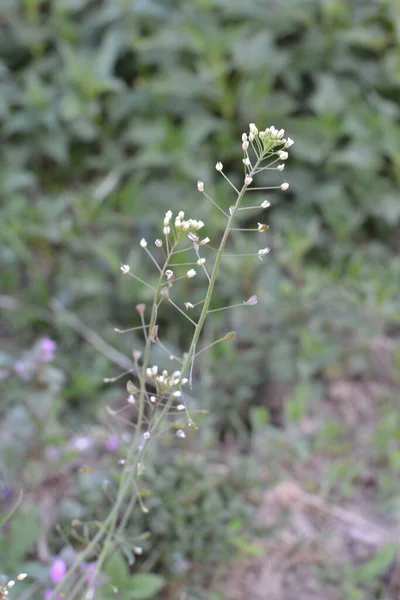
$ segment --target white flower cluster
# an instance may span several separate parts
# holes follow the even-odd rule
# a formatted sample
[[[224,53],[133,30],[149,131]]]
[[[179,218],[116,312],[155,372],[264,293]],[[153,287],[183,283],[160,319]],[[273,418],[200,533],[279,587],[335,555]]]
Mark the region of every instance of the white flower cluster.
[[[147,368],[146,373],[148,377],[156,387],[158,395],[161,396],[168,393],[177,398],[183,395],[179,389],[173,391],[174,388],[179,385],[185,385],[188,381],[187,377],[180,379],[181,375],[181,371],[175,371],[170,375],[167,370],[164,370],[160,373],[157,365]]]
[[[249,142],[253,142],[257,138],[262,142],[264,152],[269,152],[279,146],[278,155],[281,160],[286,160],[288,157],[288,153],[283,151],[293,145],[294,141],[290,138],[284,138],[285,133],[284,129],[277,130],[273,125],[260,132],[254,123],[250,123],[249,128],[249,134],[245,133],[242,134],[242,147],[245,152],[249,146]],[[283,170],[283,168],[279,170]]]
[[[4,585],[0,585],[0,599],[4,599],[8,598],[9,590],[14,587],[15,583],[16,583],[15,580],[8,580],[8,582]],[[27,573],[21,573],[15,578],[19,581],[23,581],[27,576]]]
[[[175,228],[177,232],[183,232],[188,233],[192,231],[197,231],[204,227],[204,223],[199,220],[191,219],[185,220],[184,218],[185,214],[184,211],[180,211],[177,216],[175,220]]]
[[[204,223],[200,220],[190,219],[185,219],[185,215],[184,211],[180,211],[175,219],[175,232],[178,238],[181,233],[188,233],[199,230],[204,227]],[[170,210],[166,212],[163,223],[163,231],[164,235],[168,236],[171,231],[171,226],[172,212]],[[156,245],[159,247],[163,246],[161,240],[156,240]]]

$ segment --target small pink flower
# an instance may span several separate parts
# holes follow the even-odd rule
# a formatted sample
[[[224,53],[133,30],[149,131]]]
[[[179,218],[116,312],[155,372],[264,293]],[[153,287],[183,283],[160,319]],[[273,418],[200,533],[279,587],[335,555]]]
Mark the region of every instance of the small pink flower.
[[[59,583],[65,576],[67,569],[66,562],[61,559],[55,559],[51,567],[50,576],[53,583]]]
[[[90,562],[86,567],[86,579],[89,584],[91,584],[93,581],[94,576],[96,569],[96,562]]]
[[[118,436],[114,434],[109,436],[105,443],[105,447],[107,451],[111,452],[115,452],[119,444],[119,438]]]
[[[28,370],[24,361],[20,360],[18,360],[14,365],[14,370],[17,375],[23,379],[29,379],[29,375]]]
[[[54,353],[56,349],[57,345],[56,344],[52,339],[48,338],[43,338],[40,343],[40,347],[42,354],[41,358],[45,362],[50,362],[54,357]]]

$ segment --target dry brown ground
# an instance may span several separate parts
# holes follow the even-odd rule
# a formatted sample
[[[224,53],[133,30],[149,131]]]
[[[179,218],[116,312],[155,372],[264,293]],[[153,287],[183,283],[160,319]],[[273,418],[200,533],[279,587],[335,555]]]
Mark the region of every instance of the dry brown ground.
[[[362,474],[350,495],[344,500],[329,501],[305,489],[304,481],[308,490],[310,481],[315,483],[315,490],[329,465],[330,456],[318,451],[306,464],[293,464],[291,469],[285,469],[284,479],[261,495],[258,513],[259,530],[268,527],[277,527],[278,533],[256,541],[261,547],[261,555],[233,565],[224,572],[218,585],[227,600],[349,600],[358,599],[400,600],[400,516],[383,512],[376,493],[377,467],[364,460],[368,467]],[[392,351],[396,348],[391,341],[386,338],[374,342],[371,357],[371,370],[368,378],[361,380],[343,379],[330,382],[328,392],[317,414],[308,415],[299,426],[305,435],[318,429],[322,418],[332,418],[351,428],[352,434],[352,458],[368,456],[371,438],[377,424],[379,404],[387,397],[397,395],[400,399],[400,386],[392,368]],[[342,580],[346,571],[356,569],[378,554],[390,542],[399,548],[397,556],[367,591],[360,590],[358,596],[345,591]]]

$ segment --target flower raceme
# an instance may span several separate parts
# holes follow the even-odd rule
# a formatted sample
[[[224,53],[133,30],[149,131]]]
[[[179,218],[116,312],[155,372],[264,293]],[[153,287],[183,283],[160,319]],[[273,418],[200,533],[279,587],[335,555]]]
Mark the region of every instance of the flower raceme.
[[[133,508],[132,493],[144,513],[149,512],[140,495],[140,479],[149,445],[156,434],[170,430],[179,444],[184,442],[188,429],[196,427],[191,415],[191,399],[186,391],[193,388],[194,365],[198,356],[217,343],[234,343],[235,332],[230,331],[208,345],[203,345],[201,333],[207,319],[211,319],[215,311],[256,306],[259,300],[255,294],[238,304],[211,309],[214,288],[226,257],[253,256],[263,261],[269,254],[271,249],[262,242],[258,250],[244,254],[231,254],[226,252],[235,231],[256,232],[258,242],[267,235],[268,227],[259,216],[251,228],[236,227],[243,211],[254,211],[260,216],[272,203],[265,195],[268,190],[285,191],[290,187],[286,181],[274,185],[259,187],[254,183],[260,175],[266,176],[271,171],[282,172],[289,155],[288,150],[294,141],[284,137],[285,131],[271,126],[262,131],[252,122],[247,133],[241,135],[241,167],[244,171],[240,185],[230,180],[219,160],[214,168],[224,178],[232,189],[234,200],[229,208],[224,208],[212,197],[205,182],[197,180],[197,191],[225,217],[225,225],[219,239],[212,239],[202,232],[207,227],[202,220],[187,217],[183,210],[174,215],[169,209],[161,221],[159,234],[151,243],[143,237],[138,244],[149,260],[153,273],[149,281],[140,278],[128,264],[121,264],[121,271],[124,276],[133,278],[144,286],[148,297],[151,289],[152,299],[149,304],[140,303],[135,306],[140,319],[140,325],[126,330],[115,329],[119,334],[135,330],[143,335],[142,348],[134,348],[132,368],[116,377],[108,378],[108,383],[130,373],[133,378],[127,384],[127,404],[136,404],[137,416],[133,434],[124,446],[127,455],[117,460],[122,469],[113,506],[102,527],[87,544],[73,565],[53,589],[53,600],[62,592],[65,597],[71,597],[75,582],[79,580],[79,566],[97,552],[96,563],[90,583],[92,587],[108,559],[119,545],[123,533],[122,526],[128,522]],[[159,319],[165,304],[190,324],[193,333],[181,355],[172,354],[162,336],[163,321]],[[167,360],[178,365],[169,370],[154,364],[155,351],[165,353]],[[174,294],[178,285],[184,285],[188,296],[181,305]],[[110,436],[105,447],[112,453],[116,448],[118,441]],[[248,193],[252,198],[255,192],[263,195],[255,204],[247,201]],[[203,286],[205,291],[201,301],[196,301]],[[119,446],[119,458],[123,450]],[[83,592],[80,597],[89,598]]]

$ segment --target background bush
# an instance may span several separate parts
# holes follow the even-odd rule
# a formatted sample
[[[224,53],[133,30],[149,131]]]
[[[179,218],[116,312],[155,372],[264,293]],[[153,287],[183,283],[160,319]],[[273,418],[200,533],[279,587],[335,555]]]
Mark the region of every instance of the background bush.
[[[269,245],[275,250],[264,264],[227,260],[215,302],[228,303],[257,294],[262,302],[253,313],[236,312],[215,318],[204,335],[210,337],[228,326],[237,330],[238,347],[217,347],[203,360],[204,374],[196,394],[202,405],[210,408],[218,436],[231,431],[243,436],[250,421],[248,405],[267,401],[273,414],[275,395],[267,394],[273,382],[292,385],[310,379],[314,397],[321,394],[321,380],[348,372],[359,377],[367,370],[366,347],[380,333],[398,333],[400,264],[396,258],[399,252],[400,110],[398,103],[400,88],[400,10],[396,2],[220,0],[52,0],[3,0],[0,12],[0,157],[2,308],[0,365],[8,388],[1,409],[11,446],[3,470],[4,480],[11,480],[20,458],[10,440],[24,418],[27,388],[11,374],[15,360],[41,336],[51,336],[59,343],[52,391],[55,404],[51,431],[40,432],[44,442],[67,439],[70,431],[94,420],[104,425],[104,404],[118,400],[119,388],[105,388],[101,379],[118,369],[89,344],[87,327],[129,356],[135,339],[117,336],[111,328],[135,325],[135,303],[146,300],[146,290],[120,277],[119,263],[129,263],[140,276],[148,272],[137,244],[142,235],[153,240],[165,210],[182,210],[207,222],[207,233],[212,239],[221,228],[220,214],[210,206],[199,205],[195,181],[201,178],[227,208],[231,193],[214,172],[215,160],[222,160],[234,179],[240,177],[240,135],[252,120],[261,126],[282,126],[295,141],[286,170],[291,189],[284,195],[271,193]],[[171,348],[183,346],[185,327],[173,313],[165,315],[164,332]],[[258,249],[257,241],[244,235],[234,241],[235,249]],[[24,448],[32,461],[32,446]],[[283,419],[279,406],[276,421]]]

